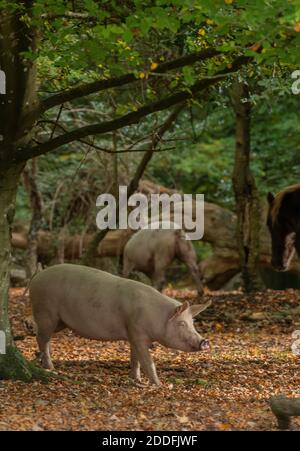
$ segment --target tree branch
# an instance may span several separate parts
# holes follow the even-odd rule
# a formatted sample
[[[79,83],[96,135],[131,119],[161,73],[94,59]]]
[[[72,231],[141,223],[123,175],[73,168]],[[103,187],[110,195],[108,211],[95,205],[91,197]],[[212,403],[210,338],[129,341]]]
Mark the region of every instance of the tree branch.
[[[155,112],[161,111],[192,98],[197,94],[207,88],[222,81],[229,75],[235,72],[241,67],[251,61],[251,57],[240,56],[234,60],[229,69],[218,72],[216,77],[206,78],[197,82],[187,90],[183,90],[165,98],[142,107],[135,111],[110,121],[90,125],[73,130],[68,133],[59,136],[42,144],[36,146],[17,149],[14,155],[14,159],[19,162],[26,161],[31,158],[47,153],[73,141],[81,139],[91,135],[107,133],[132,124],[137,123],[143,118]]]
[[[105,148],[99,146],[89,141],[86,141],[82,139],[80,139],[77,141],[92,148],[93,149],[98,150],[105,153],[113,154],[124,153],[145,152],[145,149],[134,148],[134,146],[132,145],[125,149],[116,150],[112,150]],[[53,124],[64,132],[67,133],[67,131],[65,127],[55,121],[51,120],[42,120],[37,124]],[[155,150],[155,152],[160,152],[169,150],[173,150],[175,147],[173,146],[171,147],[165,147],[162,149]],[[34,142],[38,145],[44,144],[42,143],[41,143],[35,139],[33,139]],[[142,139],[145,140],[145,138]]]
[[[40,112],[43,112],[62,103],[76,99],[93,93],[98,92],[112,88],[119,87],[139,80],[134,73],[129,73],[119,77],[115,77],[84,84],[69,89],[57,94],[51,96],[42,101],[40,107]],[[194,63],[203,60],[219,55],[221,52],[212,48],[200,52],[196,52],[158,65],[155,72],[161,74],[171,70],[180,68]]]

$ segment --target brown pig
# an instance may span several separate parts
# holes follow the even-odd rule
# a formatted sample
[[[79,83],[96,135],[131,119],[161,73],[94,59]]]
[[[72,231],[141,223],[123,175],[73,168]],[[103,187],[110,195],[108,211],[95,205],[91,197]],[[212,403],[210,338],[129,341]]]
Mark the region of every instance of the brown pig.
[[[62,264],[53,266],[37,274],[32,280],[29,287],[34,318],[37,326],[37,339],[43,366],[47,368],[53,368],[50,353],[50,340],[53,334],[65,328],[69,328],[84,337],[99,340],[125,340],[129,342],[131,351],[131,377],[140,382],[140,365],[152,384],[160,384],[149,349],[155,341],[167,347],[188,352],[195,352],[209,348],[208,340],[204,339],[195,329],[193,323],[193,317],[208,307],[211,303],[190,306],[187,301],[183,304],[158,292],[153,288],[141,283],[116,276],[93,268],[70,264]]]
[[[123,261],[123,273],[124,277],[128,277],[133,270],[139,271],[150,277],[155,288],[161,291],[165,281],[165,272],[175,258],[177,258],[186,264],[196,284],[197,290],[199,295],[203,295],[203,288],[200,271],[197,264],[197,259],[195,250],[191,241],[184,238],[184,233],[182,230],[150,229],[141,229],[131,237],[124,248]]]

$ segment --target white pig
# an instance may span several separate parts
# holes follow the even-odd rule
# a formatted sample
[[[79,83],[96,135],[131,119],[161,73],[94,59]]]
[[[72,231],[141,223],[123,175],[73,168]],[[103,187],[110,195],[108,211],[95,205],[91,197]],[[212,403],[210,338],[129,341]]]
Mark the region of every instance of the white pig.
[[[123,261],[123,273],[124,277],[129,277],[130,273],[135,270],[142,272],[151,278],[153,285],[157,290],[161,291],[165,281],[165,274],[167,269],[176,257],[186,264],[196,284],[199,296],[203,294],[203,288],[200,271],[197,262],[197,258],[195,250],[191,241],[185,239],[183,230],[147,229],[142,229],[137,232],[129,239],[124,248]]]
[[[53,334],[65,328],[69,328],[84,337],[99,340],[125,340],[129,342],[131,351],[131,377],[138,382],[140,381],[140,365],[152,384],[160,384],[154,363],[149,351],[153,342],[158,342],[167,347],[188,352],[200,351],[209,347],[208,340],[204,339],[195,329],[193,323],[193,317],[208,307],[210,303],[190,306],[188,302],[181,303],[160,293],[153,288],[142,283],[115,276],[93,268],[70,264],[63,264],[53,266],[37,274],[32,280],[29,289],[34,318],[37,326],[37,339],[43,366],[50,369],[54,367],[50,356],[50,339]]]

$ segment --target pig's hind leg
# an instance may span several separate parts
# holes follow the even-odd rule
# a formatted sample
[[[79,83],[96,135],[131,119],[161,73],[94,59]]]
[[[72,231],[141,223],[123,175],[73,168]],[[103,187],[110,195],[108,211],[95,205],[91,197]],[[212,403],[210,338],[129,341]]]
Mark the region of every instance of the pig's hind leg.
[[[195,282],[197,289],[199,295],[203,295],[204,289],[203,290],[202,278],[201,273],[197,264],[197,258],[195,250],[191,242],[183,240],[179,240],[178,245],[177,252],[177,256],[180,260],[186,264]]]
[[[132,272],[134,268],[134,264],[130,261],[126,255],[124,255],[123,260],[123,269],[122,273],[123,277],[128,278]]]
[[[165,267],[160,264],[159,262],[155,262],[155,268],[153,273],[152,274],[152,281],[154,288],[161,292],[165,283]]]
[[[154,266],[151,278],[154,288],[161,292],[163,288],[166,281],[165,274],[168,267],[172,262],[173,258],[173,254],[169,252],[168,248],[163,247],[159,250],[160,251],[156,250],[156,254],[154,258]]]
[[[54,367],[51,359],[50,350],[50,343],[51,337],[56,330],[58,324],[54,324],[51,320],[47,319],[42,322],[38,322],[37,341],[40,353],[40,357],[42,366],[47,369],[53,369]]]
[[[37,336],[37,340],[40,352],[40,357],[42,366],[47,369],[53,369],[54,367],[51,359],[50,352],[50,338],[52,338],[48,336],[38,332]]]

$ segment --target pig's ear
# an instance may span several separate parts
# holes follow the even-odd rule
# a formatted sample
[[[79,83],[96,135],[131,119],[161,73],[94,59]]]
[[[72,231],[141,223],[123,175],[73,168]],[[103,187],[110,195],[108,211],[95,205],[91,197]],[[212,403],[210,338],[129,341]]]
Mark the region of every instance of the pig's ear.
[[[176,308],[174,313],[171,317],[170,320],[171,320],[177,317],[190,307],[189,303],[190,302],[186,301],[184,303],[177,307]]]
[[[203,311],[210,306],[212,302],[211,301],[211,300],[204,304],[191,305],[189,309],[193,317],[197,315],[201,312]]]
[[[176,313],[179,314],[183,313],[186,310],[190,307],[190,305],[188,301],[185,301],[183,304],[176,308]]]

